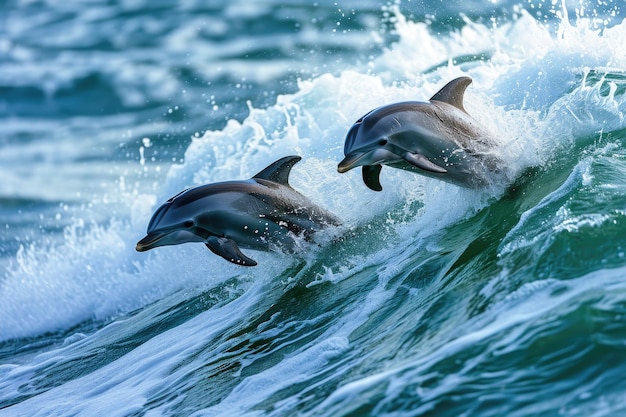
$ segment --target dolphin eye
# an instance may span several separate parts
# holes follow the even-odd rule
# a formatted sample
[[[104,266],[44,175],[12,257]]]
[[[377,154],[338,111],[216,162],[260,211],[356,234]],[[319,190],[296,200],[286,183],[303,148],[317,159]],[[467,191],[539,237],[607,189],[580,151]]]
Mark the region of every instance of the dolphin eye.
[[[381,139],[381,141],[380,139],[378,143],[379,145],[380,146],[385,146],[388,142],[388,140],[386,139]]]
[[[189,221],[185,221],[183,225],[186,228],[192,228],[194,226],[194,222],[191,220],[187,220]]]

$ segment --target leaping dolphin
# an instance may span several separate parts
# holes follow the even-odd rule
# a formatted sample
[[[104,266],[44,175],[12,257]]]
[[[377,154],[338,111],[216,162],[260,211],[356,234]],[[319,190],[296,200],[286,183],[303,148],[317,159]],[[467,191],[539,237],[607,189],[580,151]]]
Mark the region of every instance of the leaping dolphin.
[[[338,165],[338,171],[342,173],[361,165],[364,183],[371,189],[377,191],[382,190],[379,177],[383,165],[415,172],[465,187],[476,188],[488,185],[490,174],[498,170],[502,162],[493,152],[493,147],[498,142],[487,132],[479,127],[463,106],[464,91],[473,80],[468,77],[460,77],[449,82],[427,102],[402,102],[380,107],[371,111],[357,121],[351,128],[346,136],[344,150],[345,157]]]
[[[136,244],[136,251],[143,252],[156,247],[191,242],[203,242],[214,253],[235,264],[254,267],[256,262],[241,252],[240,248],[268,251],[279,248],[290,252],[296,247],[298,235],[308,241],[313,233],[329,225],[340,225],[340,220],[332,214],[316,205],[289,185],[288,179],[292,166],[302,159],[298,156],[288,156],[276,161],[250,179],[209,184],[187,189],[168,200],[156,210],[149,223],[146,236]]]

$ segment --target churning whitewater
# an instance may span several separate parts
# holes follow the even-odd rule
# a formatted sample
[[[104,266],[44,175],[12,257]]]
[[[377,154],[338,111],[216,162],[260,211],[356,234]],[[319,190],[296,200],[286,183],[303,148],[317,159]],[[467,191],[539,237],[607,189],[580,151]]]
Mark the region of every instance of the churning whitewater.
[[[535,415],[610,416],[626,414],[626,101],[626,23],[620,2],[486,2],[482,5],[399,2],[386,7],[360,2],[340,6],[332,2],[253,5],[236,1],[224,6],[99,3],[72,11],[11,2],[2,14],[8,23],[0,49],[9,58],[0,64],[1,163],[0,210],[6,220],[0,243],[3,273],[0,279],[0,416],[422,416],[531,416]],[[288,154],[303,157],[278,183],[306,197],[307,207],[322,207],[332,220],[310,239],[287,235],[298,250],[270,250],[251,245],[242,252],[258,265],[248,269],[220,258],[232,256],[232,244],[214,247],[217,257],[201,243],[168,245],[142,253],[135,251],[150,221],[158,207],[187,188],[250,179]],[[348,131],[361,116],[394,103],[425,101],[457,77],[471,77],[462,106],[493,139],[488,153],[506,172],[481,171],[481,187],[466,187],[390,166],[382,171],[380,193],[366,188],[359,170],[337,173]]]

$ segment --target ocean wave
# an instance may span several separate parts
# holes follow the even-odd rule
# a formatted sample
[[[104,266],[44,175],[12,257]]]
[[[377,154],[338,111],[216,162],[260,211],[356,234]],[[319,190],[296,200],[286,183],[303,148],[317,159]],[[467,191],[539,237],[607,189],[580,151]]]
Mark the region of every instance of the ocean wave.
[[[570,22],[566,9],[540,3],[561,19],[543,19],[522,7],[503,20],[459,18],[447,31],[426,19],[413,19],[400,7],[384,8],[395,38],[373,57],[339,72],[340,65],[303,78],[265,104],[245,103],[245,115],[188,137],[183,150],[170,164],[150,156],[169,145],[142,130],[134,159],[81,210],[58,237],[43,233],[37,242],[20,245],[0,281],[0,382],[0,407],[11,413],[133,415],[149,410],[161,414],[334,415],[463,414],[603,413],[623,409],[623,370],[619,366],[624,289],[624,137],[623,22],[601,22],[581,12]],[[291,175],[292,186],[342,218],[344,225],[314,244],[302,257],[278,253],[254,254],[260,266],[244,270],[212,255],[201,245],[178,245],[138,255],[133,249],[155,206],[188,186],[249,177],[279,157],[295,153],[304,156]],[[475,79],[466,94],[465,108],[498,138],[497,155],[506,162],[507,173],[486,190],[472,191],[387,167],[382,171],[383,193],[367,191],[357,173],[337,174],[345,134],[354,121],[372,108],[392,102],[427,99],[445,82],[461,74]],[[219,25],[198,32],[182,27],[165,36],[173,49],[181,48],[186,40],[224,36],[227,29]],[[280,83],[284,72],[264,68],[251,91],[257,94],[267,79]],[[234,43],[228,61],[264,53]],[[258,6],[243,21],[278,13]],[[280,47],[266,37],[261,49],[280,56]],[[106,22],[109,14],[102,9],[88,18]],[[236,3],[222,13],[242,14]],[[351,24],[371,29],[371,21]],[[113,85],[122,77],[116,68]]]

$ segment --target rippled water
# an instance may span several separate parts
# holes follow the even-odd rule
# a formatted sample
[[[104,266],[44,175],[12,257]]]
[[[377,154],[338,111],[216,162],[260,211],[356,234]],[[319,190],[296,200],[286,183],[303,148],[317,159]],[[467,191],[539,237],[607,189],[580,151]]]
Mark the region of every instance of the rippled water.
[[[403,2],[382,7],[372,2],[312,3],[233,2],[218,4],[137,2],[58,5],[40,2],[10,2],[2,9],[0,31],[0,228],[0,415],[150,415],[351,415],[612,416],[626,414],[624,367],[626,356],[626,95],[626,26],[620,2]],[[251,176],[272,161],[288,154],[302,155],[289,180],[295,188],[342,218],[344,226],[321,235],[297,255],[253,252],[257,268],[236,267],[211,254],[201,244],[187,244],[138,253],[133,250],[156,206],[187,186]],[[512,174],[487,191],[468,190],[391,168],[382,169],[380,194],[366,189],[358,173],[337,174],[345,134],[355,120],[374,107],[397,101],[427,99],[447,81],[463,74],[474,78],[464,100],[467,110],[501,141],[496,150]]]

